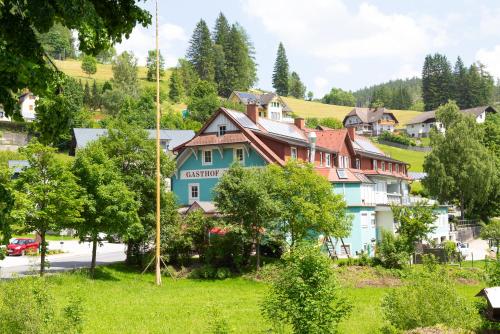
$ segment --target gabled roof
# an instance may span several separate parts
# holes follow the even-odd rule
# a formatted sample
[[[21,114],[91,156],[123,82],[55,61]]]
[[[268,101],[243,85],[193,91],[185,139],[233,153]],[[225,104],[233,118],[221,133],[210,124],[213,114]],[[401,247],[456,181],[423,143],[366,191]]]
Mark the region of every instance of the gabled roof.
[[[480,291],[476,296],[484,296],[488,301],[492,308],[496,309],[500,309],[500,287],[496,286],[498,287],[485,288]]]
[[[188,142],[183,146],[190,147],[210,145],[216,145],[238,143],[246,143],[250,140],[242,133],[227,133],[222,136],[215,134],[201,134],[197,136]]]
[[[160,132],[160,140],[168,140],[168,150],[172,150],[176,147],[190,140],[195,136],[195,132],[192,130],[171,130],[162,129]],[[77,148],[82,148],[86,146],[90,142],[98,139],[99,137],[107,135],[108,131],[107,129],[81,128],[74,128],[73,130]],[[147,130],[149,139],[156,139],[156,130],[152,129]]]
[[[412,124],[427,123],[436,121],[436,110],[431,110],[433,111],[422,112],[405,124],[411,125]],[[473,115],[477,117],[484,112],[488,112],[495,113],[498,111],[491,106],[480,106],[478,107],[459,110],[463,113]]]
[[[346,119],[351,116],[357,116],[364,123],[372,123],[378,121],[384,114],[389,115],[393,118],[396,123],[400,123],[392,112],[385,108],[368,108],[354,107],[344,118],[343,123],[345,124]]]
[[[233,95],[234,94],[239,98],[242,103],[246,105],[250,102],[256,103],[257,105],[265,108],[276,96],[283,106],[283,110],[286,112],[291,112],[291,109],[280,96],[272,92],[262,93],[261,94],[257,93],[249,92],[233,91]]]
[[[465,109],[462,109],[461,112],[475,115],[476,117],[483,113],[484,112],[490,112],[495,113],[497,112],[496,109],[491,106],[481,106],[477,107]]]

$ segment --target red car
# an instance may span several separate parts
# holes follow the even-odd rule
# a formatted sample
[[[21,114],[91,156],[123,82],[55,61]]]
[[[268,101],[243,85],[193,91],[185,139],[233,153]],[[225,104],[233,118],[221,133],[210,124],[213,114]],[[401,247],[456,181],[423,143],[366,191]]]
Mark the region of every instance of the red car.
[[[16,255],[24,255],[29,252],[34,252],[35,254],[38,250],[39,246],[39,242],[37,242],[33,239],[27,238],[15,238],[17,239],[13,239],[11,243],[7,246],[7,251],[9,256]]]

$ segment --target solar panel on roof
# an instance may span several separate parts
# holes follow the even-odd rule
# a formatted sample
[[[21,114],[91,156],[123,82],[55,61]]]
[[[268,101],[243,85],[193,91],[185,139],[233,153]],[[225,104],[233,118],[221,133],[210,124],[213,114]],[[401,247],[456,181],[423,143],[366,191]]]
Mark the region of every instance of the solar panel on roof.
[[[341,179],[347,179],[348,177],[346,171],[342,169],[337,169],[337,174],[340,180]]]
[[[270,120],[264,118],[260,118],[259,123],[264,129],[270,133],[302,140],[306,140],[303,134],[294,124]]]

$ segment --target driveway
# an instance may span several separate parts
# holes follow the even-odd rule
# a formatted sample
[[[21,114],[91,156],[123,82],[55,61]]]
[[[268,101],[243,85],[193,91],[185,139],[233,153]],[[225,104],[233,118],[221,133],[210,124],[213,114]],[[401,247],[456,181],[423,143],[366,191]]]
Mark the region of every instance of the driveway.
[[[472,260],[472,258],[475,260],[484,260],[486,255],[488,252],[488,241],[480,239],[475,239],[473,240],[468,242],[469,244],[470,253],[467,257],[466,260]]]
[[[89,242],[81,243],[77,241],[66,241],[62,242],[56,241],[50,241],[48,246],[50,250],[60,249],[65,253],[46,256],[49,263],[48,272],[58,272],[87,267],[90,267],[92,246]],[[10,278],[17,276],[31,275],[40,269],[40,256],[14,256],[12,257],[6,257],[4,261],[0,261],[0,278]],[[102,246],[97,248],[97,265],[107,264],[124,261],[126,246],[123,244],[112,244],[105,241]]]

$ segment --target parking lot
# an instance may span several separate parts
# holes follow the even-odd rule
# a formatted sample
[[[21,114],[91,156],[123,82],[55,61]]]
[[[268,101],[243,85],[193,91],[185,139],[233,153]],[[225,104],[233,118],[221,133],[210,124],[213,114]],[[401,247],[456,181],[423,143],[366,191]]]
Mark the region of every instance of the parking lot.
[[[50,241],[48,246],[50,250],[60,250],[64,253],[46,256],[49,263],[48,272],[57,272],[90,266],[92,245],[87,242],[81,243],[75,240],[69,241]],[[40,256],[7,256],[4,261],[0,261],[0,278],[10,278],[14,276],[21,276],[35,273],[39,269],[40,261]],[[125,245],[105,242],[97,250],[97,265],[123,261],[125,260]]]

